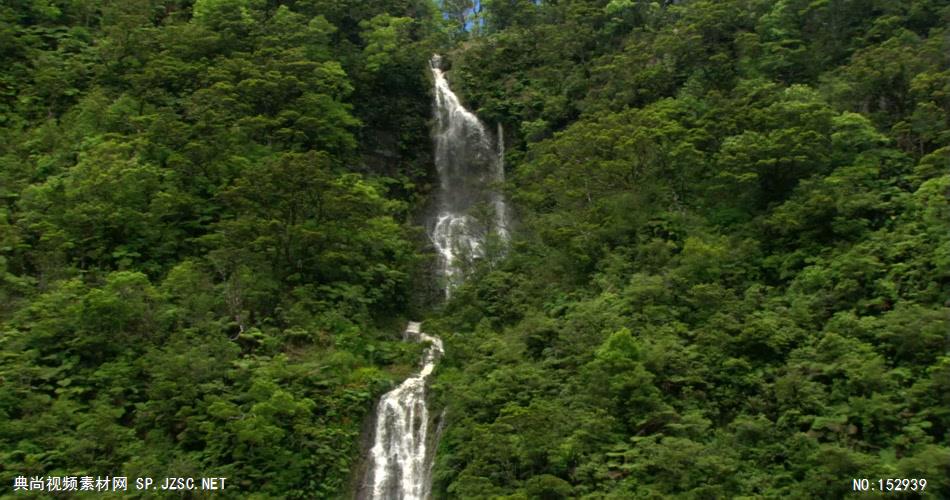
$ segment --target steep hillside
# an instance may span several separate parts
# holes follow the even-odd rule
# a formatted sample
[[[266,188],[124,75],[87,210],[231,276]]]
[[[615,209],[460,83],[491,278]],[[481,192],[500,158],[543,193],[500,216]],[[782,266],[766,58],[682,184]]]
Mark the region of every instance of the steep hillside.
[[[950,99],[950,7],[943,1],[714,1],[650,2],[621,1],[511,2],[500,0],[484,4],[469,40],[454,53],[450,79],[482,117],[502,122],[508,132],[508,191],[518,222],[508,260],[479,268],[429,328],[445,339],[447,357],[437,375],[437,389],[448,416],[435,471],[435,490],[451,498],[728,498],[732,497],[835,498],[851,493],[853,478],[923,478],[931,498],[950,496]]]
[[[428,41],[439,34],[435,8],[427,1],[354,1],[174,0],[102,1],[24,0],[0,5],[0,442],[0,495],[8,494],[17,477],[227,477],[225,496],[271,498],[339,497],[358,451],[360,427],[378,395],[413,368],[419,349],[395,342],[416,291],[411,277],[423,271],[428,258],[418,253],[420,234],[409,221],[430,183]]]

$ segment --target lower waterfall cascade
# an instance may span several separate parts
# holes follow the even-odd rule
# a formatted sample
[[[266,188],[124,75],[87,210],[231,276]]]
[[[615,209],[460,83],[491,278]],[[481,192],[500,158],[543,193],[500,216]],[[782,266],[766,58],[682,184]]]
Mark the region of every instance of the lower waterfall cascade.
[[[411,500],[428,498],[430,482],[429,468],[431,463],[429,453],[429,414],[426,402],[426,383],[443,351],[441,339],[422,333],[418,322],[410,322],[405,332],[406,339],[430,343],[423,354],[423,366],[418,374],[407,379],[396,388],[384,395],[378,404],[374,443],[370,451],[372,462],[367,473],[371,480],[367,485],[372,487],[365,498],[380,499],[402,499]]]

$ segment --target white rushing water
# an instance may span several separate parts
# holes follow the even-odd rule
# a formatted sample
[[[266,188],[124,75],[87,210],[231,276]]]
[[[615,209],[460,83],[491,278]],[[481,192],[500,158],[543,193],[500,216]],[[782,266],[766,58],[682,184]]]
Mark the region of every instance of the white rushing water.
[[[429,416],[426,400],[426,383],[443,351],[441,339],[420,332],[420,323],[410,322],[405,333],[406,339],[430,343],[424,352],[422,369],[417,375],[407,379],[395,389],[385,394],[380,401],[377,410],[374,445],[370,451],[372,461],[368,473],[372,486],[366,497],[374,499],[390,499],[423,500],[429,496],[431,458],[429,454]]]
[[[440,183],[437,195],[438,211],[429,223],[429,236],[439,255],[439,274],[447,297],[463,278],[463,267],[484,256],[489,234],[495,234],[503,245],[508,239],[506,205],[499,188],[504,179],[502,128],[498,126],[498,140],[495,144],[477,117],[461,105],[459,99],[451,90],[441,68],[441,57],[434,56],[430,65],[435,85],[435,161]],[[426,396],[427,381],[443,351],[441,339],[421,332],[420,323],[410,322],[405,332],[406,339],[427,343],[420,372],[383,396],[377,407],[374,440],[365,477],[356,497],[377,500],[424,500],[429,498],[431,489],[431,465],[437,436],[430,436],[431,425]]]
[[[460,100],[451,89],[441,67],[441,56],[434,56],[430,65],[434,81],[435,131],[435,161],[440,184],[437,195],[438,213],[429,229],[429,235],[439,255],[439,270],[446,296],[450,295],[452,289],[461,283],[464,267],[485,256],[485,244],[490,234],[495,234],[503,245],[508,238],[506,205],[499,186],[504,182],[503,149],[503,133],[499,124],[496,143],[476,116],[461,105]]]

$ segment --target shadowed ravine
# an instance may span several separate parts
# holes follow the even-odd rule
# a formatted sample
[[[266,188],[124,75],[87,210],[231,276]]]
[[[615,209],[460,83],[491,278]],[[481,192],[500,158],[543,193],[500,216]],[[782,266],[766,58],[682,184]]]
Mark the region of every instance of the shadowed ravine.
[[[435,164],[440,181],[437,196],[437,212],[428,224],[429,237],[438,254],[438,275],[447,299],[464,278],[464,269],[472,262],[485,256],[485,244],[489,234],[494,233],[502,243],[508,242],[506,207],[498,186],[504,179],[501,138],[495,141],[475,115],[464,108],[451,90],[443,73],[441,56],[432,57],[431,68],[434,82],[435,144]],[[436,440],[429,434],[432,426],[426,399],[427,383],[443,350],[441,338],[422,333],[419,322],[409,322],[404,335],[406,341],[428,342],[419,372],[382,397],[377,407],[373,441],[364,478],[356,496],[360,499],[428,499],[431,493],[431,468]],[[474,216],[476,210],[489,214],[488,220]]]

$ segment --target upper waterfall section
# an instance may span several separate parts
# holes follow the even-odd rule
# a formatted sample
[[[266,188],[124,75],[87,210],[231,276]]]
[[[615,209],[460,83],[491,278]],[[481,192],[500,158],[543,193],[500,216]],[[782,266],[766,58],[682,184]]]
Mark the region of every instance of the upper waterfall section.
[[[435,147],[435,164],[439,180],[437,215],[429,222],[429,235],[439,254],[441,274],[445,281],[446,296],[461,282],[466,266],[485,255],[485,243],[493,233],[505,244],[508,238],[507,206],[500,190],[504,179],[503,150],[501,134],[495,139],[477,116],[462,105],[458,97],[451,89],[443,71],[443,61],[440,55],[433,55],[430,65],[434,81],[434,103],[435,125],[433,132]]]

